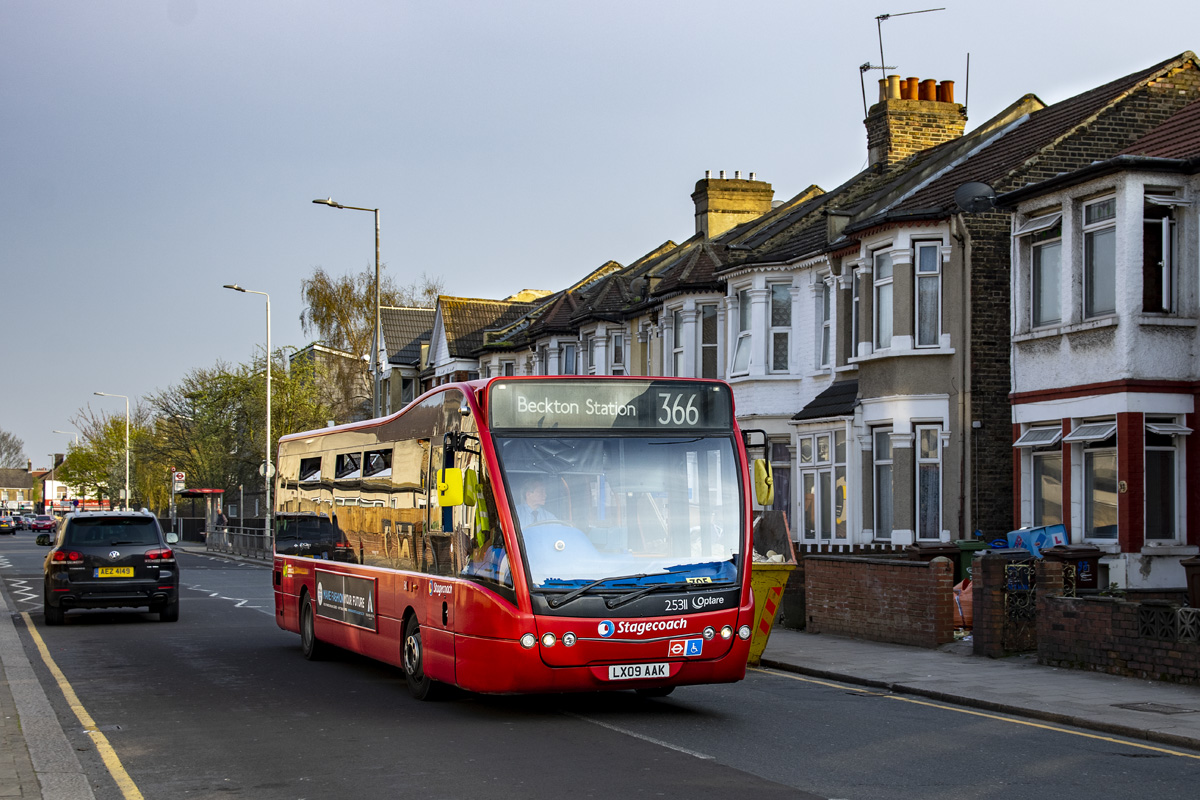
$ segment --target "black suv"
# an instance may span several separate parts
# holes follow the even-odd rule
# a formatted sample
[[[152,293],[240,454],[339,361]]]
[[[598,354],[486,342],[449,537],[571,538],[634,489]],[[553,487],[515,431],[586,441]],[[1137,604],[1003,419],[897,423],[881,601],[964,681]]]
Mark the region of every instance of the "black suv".
[[[44,613],[47,626],[63,624],[66,610],[73,608],[146,607],[164,622],[175,622],[179,616],[179,574],[174,553],[167,544],[179,541],[175,534],[163,534],[156,518],[148,512],[83,512],[69,515],[59,529],[57,539],[44,561]]]

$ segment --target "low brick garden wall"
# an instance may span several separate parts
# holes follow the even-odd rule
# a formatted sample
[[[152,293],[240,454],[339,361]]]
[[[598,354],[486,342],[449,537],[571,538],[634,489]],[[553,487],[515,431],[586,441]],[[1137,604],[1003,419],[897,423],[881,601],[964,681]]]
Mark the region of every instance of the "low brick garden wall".
[[[1183,608],[1163,601],[1137,603],[1109,597],[1049,597],[1039,599],[1038,642],[1038,662],[1050,666],[1075,668],[1146,679],[1200,685],[1200,609]]]
[[[807,556],[805,560],[805,606],[808,632],[836,634],[869,640],[933,648],[954,640],[953,564],[949,559],[937,558],[930,562],[850,556]]]

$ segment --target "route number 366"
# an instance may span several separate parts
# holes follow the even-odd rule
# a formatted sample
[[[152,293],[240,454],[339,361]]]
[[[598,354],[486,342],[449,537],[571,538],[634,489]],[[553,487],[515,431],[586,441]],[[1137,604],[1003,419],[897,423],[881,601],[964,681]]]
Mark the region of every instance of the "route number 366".
[[[698,425],[700,413],[696,405],[696,395],[691,395],[663,393],[659,395],[661,402],[657,424],[662,425]],[[686,405],[683,403],[686,398]]]

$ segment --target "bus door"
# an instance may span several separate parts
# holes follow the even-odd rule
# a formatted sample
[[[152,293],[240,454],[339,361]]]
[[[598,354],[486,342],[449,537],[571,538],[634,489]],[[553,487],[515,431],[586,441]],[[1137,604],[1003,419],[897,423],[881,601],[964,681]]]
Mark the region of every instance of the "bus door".
[[[455,681],[455,662],[454,641],[456,596],[461,590],[454,578],[458,575],[460,546],[455,539],[456,508],[451,505],[444,506],[438,503],[438,474],[442,469],[457,466],[459,454],[457,450],[461,420],[459,410],[466,403],[460,391],[452,389],[441,394],[442,408],[430,451],[429,478],[429,512],[422,550],[421,567],[426,576],[427,588],[422,602],[424,609],[419,621],[422,627],[426,670],[432,678],[448,682]]]

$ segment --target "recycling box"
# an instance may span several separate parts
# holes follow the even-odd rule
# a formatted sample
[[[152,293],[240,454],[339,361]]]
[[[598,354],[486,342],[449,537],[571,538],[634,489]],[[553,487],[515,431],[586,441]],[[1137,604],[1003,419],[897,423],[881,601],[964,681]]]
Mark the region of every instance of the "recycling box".
[[[1019,529],[1007,534],[1009,548],[1028,550],[1034,557],[1042,558],[1041,550],[1050,547],[1067,545],[1070,541],[1063,524]]]

